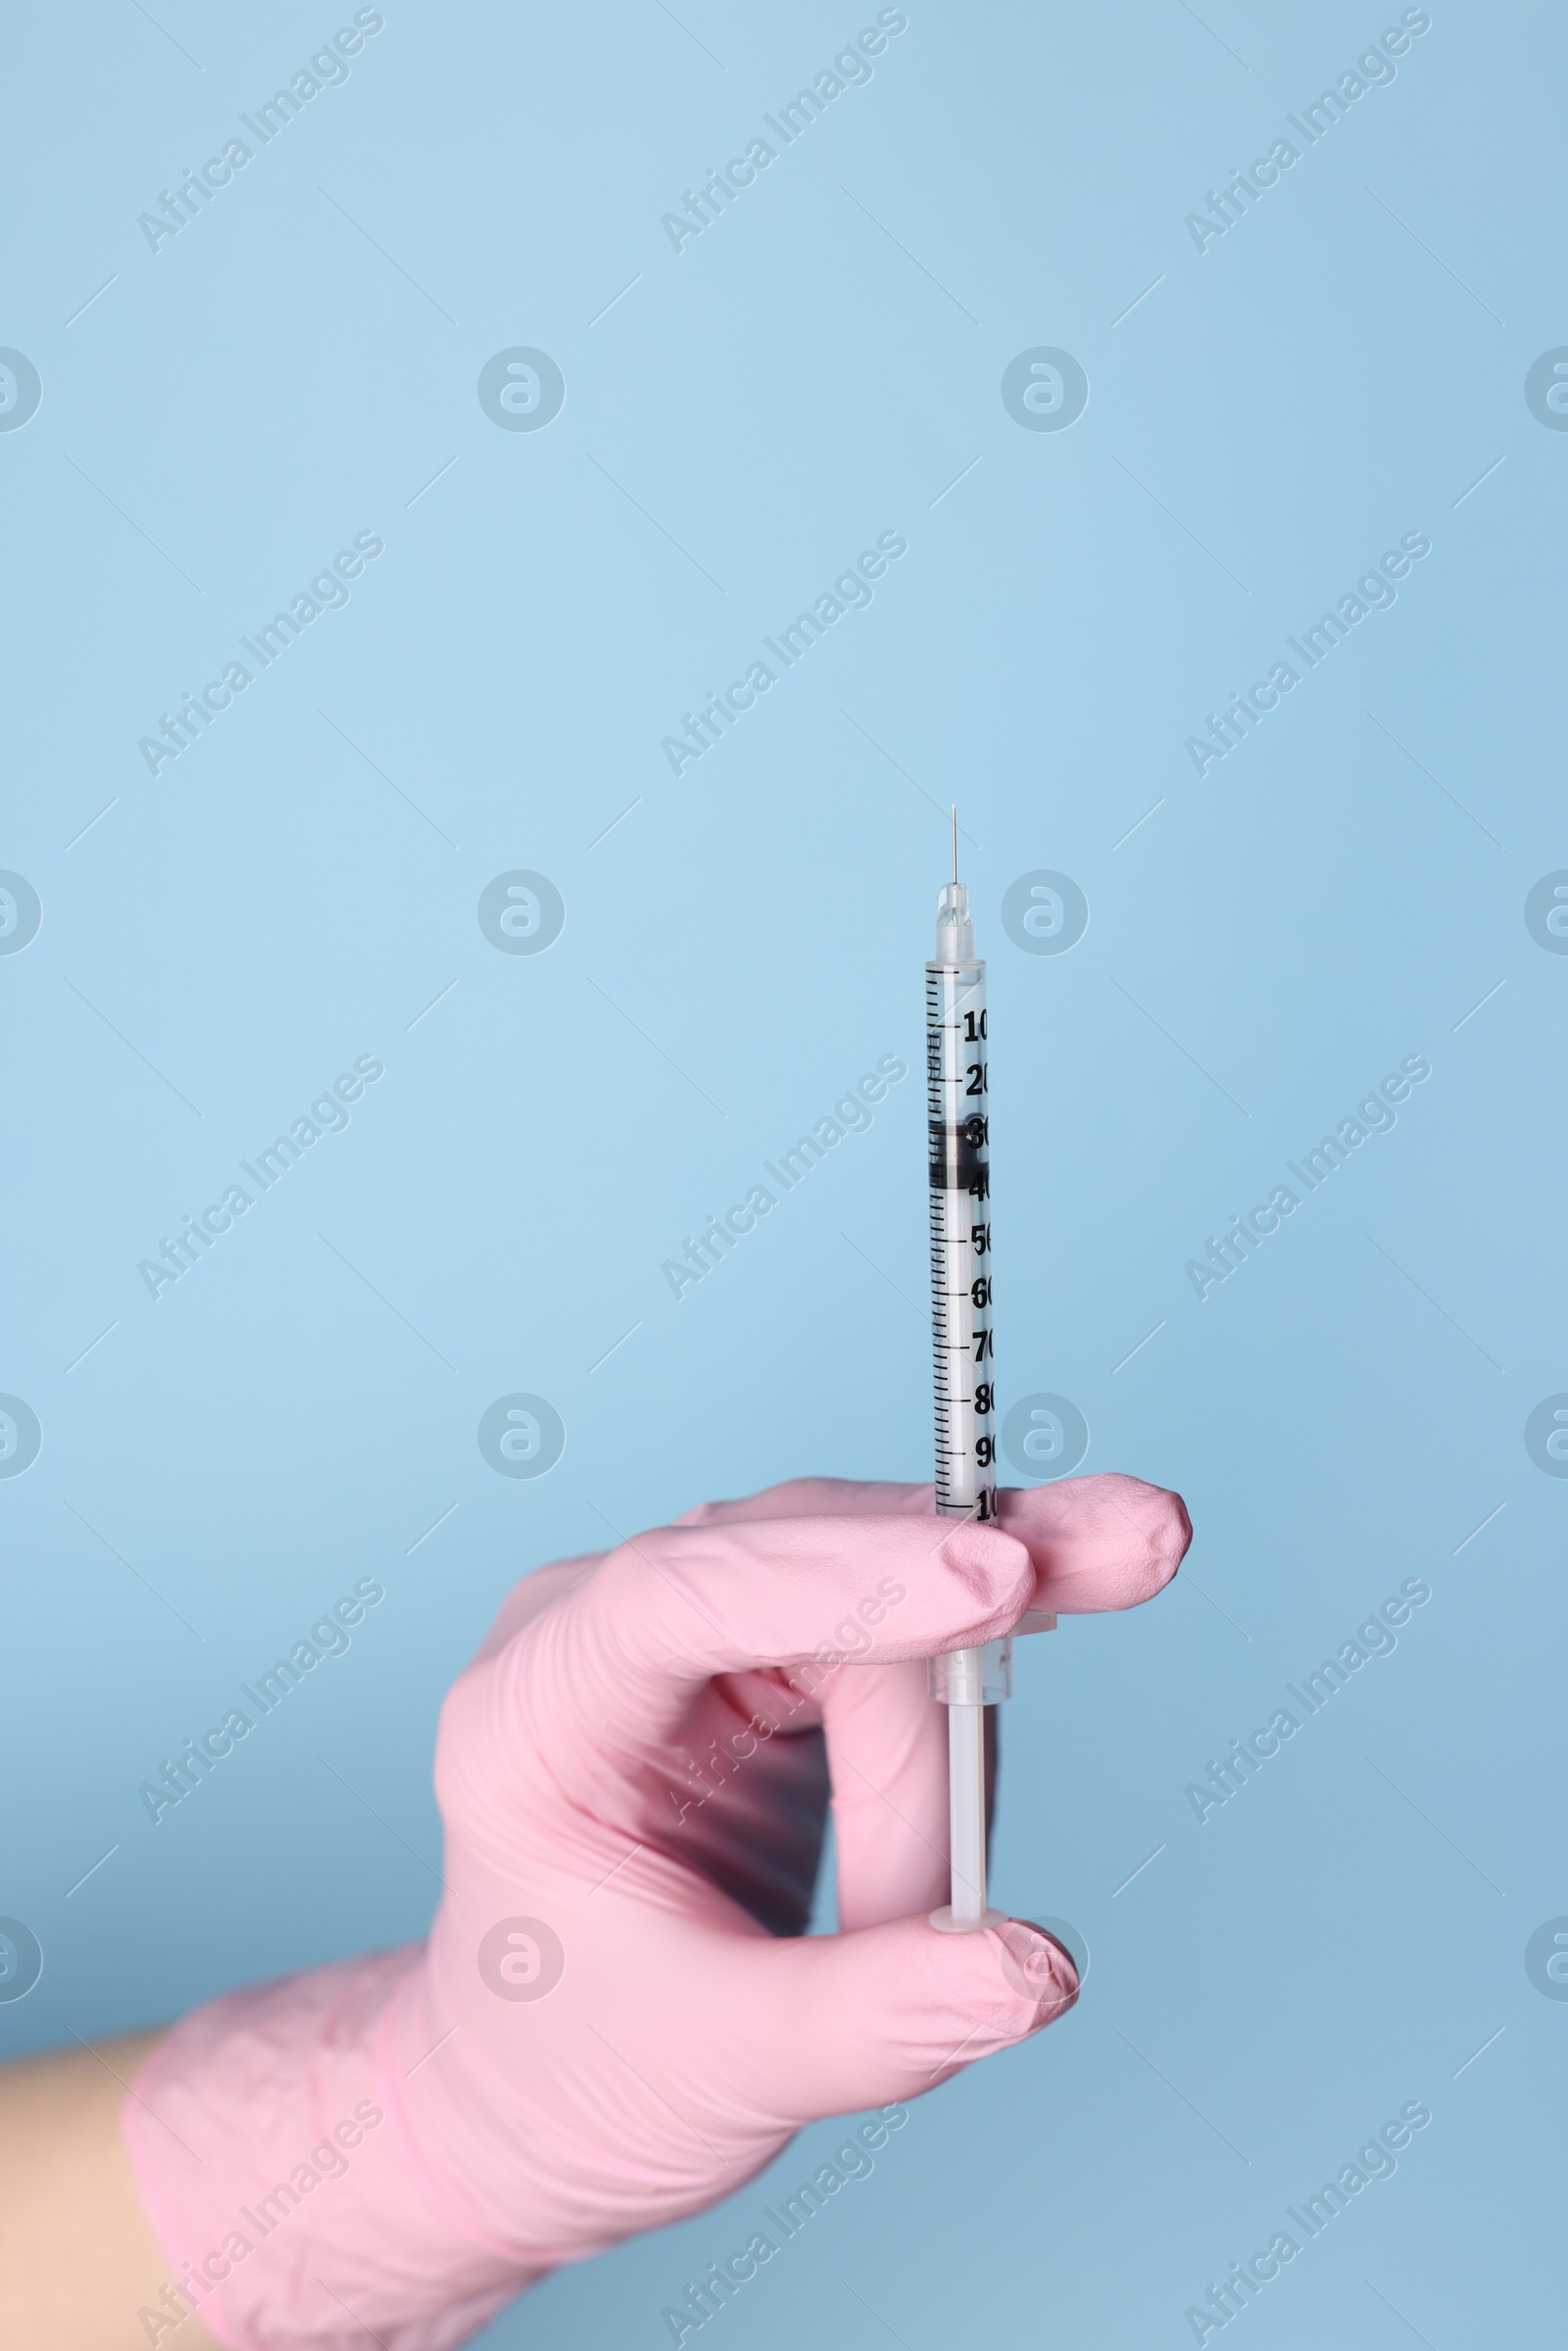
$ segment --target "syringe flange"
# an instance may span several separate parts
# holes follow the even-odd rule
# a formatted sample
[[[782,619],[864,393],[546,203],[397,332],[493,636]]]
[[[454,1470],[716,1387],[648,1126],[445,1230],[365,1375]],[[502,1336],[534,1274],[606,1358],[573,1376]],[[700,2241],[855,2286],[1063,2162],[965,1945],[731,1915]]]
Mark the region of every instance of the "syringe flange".
[[[980,1646],[954,1650],[929,1660],[929,1689],[931,1696],[945,1705],[984,1706],[1000,1703],[1012,1695],[1012,1636],[1007,1636]]]
[[[953,1934],[971,1933],[984,1929],[996,1929],[1011,1924],[1009,1914],[991,1907],[986,1907],[979,1917],[959,1916],[952,1904],[946,1904],[928,1914],[930,1926],[940,1932]]]

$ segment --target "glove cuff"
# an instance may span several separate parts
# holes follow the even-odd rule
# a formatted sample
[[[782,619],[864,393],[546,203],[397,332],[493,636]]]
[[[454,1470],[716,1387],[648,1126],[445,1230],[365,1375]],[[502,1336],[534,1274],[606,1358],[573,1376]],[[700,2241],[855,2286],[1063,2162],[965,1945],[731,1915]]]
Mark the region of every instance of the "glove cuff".
[[[426,1962],[423,1944],[365,1956],[223,1996],[192,2012],[157,2044],[135,2076],[123,2112],[123,2133],[146,2213],[172,2267],[164,2301],[139,2314],[154,2344],[189,2310],[227,2351],[357,2351],[377,2337],[388,2351],[452,2351],[544,2272],[520,2267],[455,2210],[426,2172],[405,2125],[404,2075],[423,2063],[394,2056],[394,2007],[404,2007]]]

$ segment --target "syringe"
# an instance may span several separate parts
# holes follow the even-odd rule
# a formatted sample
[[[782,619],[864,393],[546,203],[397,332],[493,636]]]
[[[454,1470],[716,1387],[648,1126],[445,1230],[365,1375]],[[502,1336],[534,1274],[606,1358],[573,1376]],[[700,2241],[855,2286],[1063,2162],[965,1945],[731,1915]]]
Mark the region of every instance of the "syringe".
[[[957,877],[957,827],[954,809],[954,879],[939,896],[934,957],[925,967],[931,1278],[934,1364],[936,1509],[940,1517],[995,1521],[997,1429],[992,1285],[986,966],[977,956],[966,890]],[[986,1907],[987,1807],[984,1709],[1012,1694],[1012,1641],[1011,1636],[932,1659],[930,1692],[949,1709],[951,1904],[931,1913],[931,1925],[948,1932],[967,1932],[1003,1922],[1004,1914]],[[1019,1631],[1052,1630],[1055,1617],[1031,1610]]]

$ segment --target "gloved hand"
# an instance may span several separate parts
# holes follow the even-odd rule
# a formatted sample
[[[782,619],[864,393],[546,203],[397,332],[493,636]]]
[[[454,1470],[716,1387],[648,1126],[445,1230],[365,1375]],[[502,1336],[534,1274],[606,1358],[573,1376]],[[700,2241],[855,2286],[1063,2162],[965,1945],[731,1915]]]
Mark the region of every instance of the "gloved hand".
[[[803,1480],[529,1576],[513,1591],[480,1653],[448,1693],[437,1740],[436,1787],[446,1831],[445,1888],[427,1942],[220,1998],[173,2029],[137,2076],[125,2129],[148,2215],[206,2328],[235,2351],[348,2351],[374,2334],[389,2351],[447,2351],[547,2269],[696,2211],[742,2186],[810,2119],[906,2099],[1042,2028],[1076,1998],[1076,1975],[1061,1948],[1028,1924],[945,1935],[927,1922],[949,1889],[946,1718],[926,1693],[926,1657],[1007,1633],[1030,1605],[1076,1613],[1134,1605],[1169,1581],[1191,1537],[1180,1498],[1124,1476],[1097,1476],[1003,1495],[995,1527],[938,1520],[930,1489]],[[843,1933],[804,1935],[831,1782]]]

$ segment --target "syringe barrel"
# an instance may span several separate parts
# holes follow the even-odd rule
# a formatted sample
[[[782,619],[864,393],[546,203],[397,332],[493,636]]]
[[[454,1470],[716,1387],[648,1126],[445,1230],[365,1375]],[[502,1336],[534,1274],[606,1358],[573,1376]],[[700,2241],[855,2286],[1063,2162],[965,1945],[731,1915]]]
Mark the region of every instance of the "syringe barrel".
[[[996,1518],[996,1435],[991,1277],[986,967],[969,953],[973,934],[956,885],[956,906],[939,912],[939,945],[958,950],[952,960],[933,960],[926,965],[926,1015],[930,1242],[935,1422],[936,1509],[941,1516],[989,1522]],[[949,1704],[991,1704],[1011,1694],[1011,1639],[931,1660],[931,1693]]]
[[[928,1157],[937,1509],[945,1515],[990,1521],[996,1514],[991,1293],[991,1252],[985,964],[978,960],[960,964],[926,964]]]

